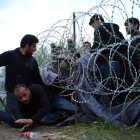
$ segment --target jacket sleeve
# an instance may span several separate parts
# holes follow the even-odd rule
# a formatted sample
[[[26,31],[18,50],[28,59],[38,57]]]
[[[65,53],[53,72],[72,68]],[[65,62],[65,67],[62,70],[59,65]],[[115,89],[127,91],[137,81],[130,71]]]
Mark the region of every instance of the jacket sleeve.
[[[6,51],[8,52],[5,52],[1,54],[0,55],[0,67],[3,66],[5,66],[9,63],[11,55],[12,54],[11,51]]]
[[[134,59],[133,62],[136,67],[137,65],[137,69],[140,69],[140,39],[138,38],[131,43],[132,46],[130,51],[133,58]],[[132,55],[132,54],[133,54],[134,55]]]
[[[105,31],[102,27],[99,27],[95,30],[94,35],[94,40],[92,48],[95,52],[96,51],[104,46],[103,45],[104,40],[103,42],[105,35],[104,37]]]
[[[37,84],[44,85],[44,84],[41,77],[39,70],[37,61],[34,59],[35,66],[33,71],[31,81],[33,84]]]
[[[49,101],[47,97],[44,89],[43,86],[39,85],[32,85],[36,88],[32,89],[34,90],[34,93],[32,94],[37,94],[38,95],[38,99],[40,103],[40,106],[37,111],[35,115],[31,118],[33,121],[33,123],[37,123],[38,122],[46,115],[51,111],[51,106]]]

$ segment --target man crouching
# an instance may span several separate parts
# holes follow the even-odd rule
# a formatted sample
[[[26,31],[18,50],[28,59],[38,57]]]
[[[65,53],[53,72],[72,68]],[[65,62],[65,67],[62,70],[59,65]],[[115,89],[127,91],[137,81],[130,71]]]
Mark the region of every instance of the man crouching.
[[[50,102],[52,102],[53,97],[50,97],[54,95],[45,94],[46,92],[42,85],[33,85],[28,88],[24,85],[20,84],[14,88],[14,92],[15,96],[19,99],[19,109],[21,112],[23,116],[23,118],[31,118],[29,119],[18,119],[15,123],[27,124],[20,130],[23,131],[24,131],[25,128],[29,128],[33,126],[32,125],[40,121],[44,116],[50,112],[51,112],[51,107]]]
[[[51,93],[48,92],[46,88],[40,85],[36,84],[29,86],[29,88],[22,84],[18,84],[14,89],[14,93],[17,98],[19,99],[19,104],[18,102],[19,109],[23,117],[19,119],[14,122],[14,121],[8,113],[1,111],[0,112],[0,120],[8,124],[13,127],[22,127],[21,132],[29,130],[35,124],[39,122],[46,124],[55,123],[62,117],[58,114],[51,114],[52,112],[50,111],[54,109],[58,110],[62,110],[66,111],[70,115],[74,114],[75,110],[75,108],[74,104],[67,100],[63,98],[58,95]]]

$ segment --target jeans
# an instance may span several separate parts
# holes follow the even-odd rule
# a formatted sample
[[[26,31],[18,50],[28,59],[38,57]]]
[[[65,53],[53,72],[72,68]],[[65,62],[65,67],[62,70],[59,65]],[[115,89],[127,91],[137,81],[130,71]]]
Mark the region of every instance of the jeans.
[[[7,92],[6,95],[6,105],[9,110],[15,118],[16,120],[24,117],[22,115],[18,108],[18,100],[16,96],[15,97],[14,93]],[[13,127],[17,128],[21,128],[24,124],[16,124],[12,118],[9,114],[3,111],[0,111],[0,120],[8,124]]]
[[[3,111],[0,110],[0,121],[2,121],[7,124],[13,127],[15,127],[15,123],[11,116],[7,113]]]
[[[18,100],[16,96],[15,97],[14,93],[7,92],[6,95],[6,105],[16,119],[24,118],[23,117],[21,113],[18,108]]]
[[[51,105],[52,109],[64,110],[65,111],[72,115],[75,113],[75,105],[71,102],[70,101],[65,99],[65,98],[60,97],[59,95],[55,95],[55,98],[53,104]],[[60,116],[54,113],[54,114],[49,113],[44,117],[42,118],[40,122],[43,123],[47,124],[50,123],[55,123],[59,120]],[[80,110],[78,107],[77,109],[78,113]]]
[[[121,74],[120,70],[120,66],[119,62],[115,61],[110,61],[110,66],[109,63],[102,64],[98,63],[99,72],[98,70],[97,75],[98,79],[103,83],[101,83],[103,86],[103,91],[107,92],[111,92],[111,90],[115,90],[117,87],[118,84],[119,86],[118,78],[120,78]],[[105,95],[101,96],[101,99],[102,101],[105,106],[109,106],[109,105],[111,101],[113,96],[111,95]],[[112,105],[115,106],[120,104],[120,95],[117,95],[113,101]],[[117,78],[114,78],[115,77]]]
[[[24,126],[24,124],[16,124],[10,115],[11,114],[9,114],[6,112],[0,110],[0,121],[1,121],[11,126],[11,127],[20,128]],[[22,116],[21,118],[23,118]]]

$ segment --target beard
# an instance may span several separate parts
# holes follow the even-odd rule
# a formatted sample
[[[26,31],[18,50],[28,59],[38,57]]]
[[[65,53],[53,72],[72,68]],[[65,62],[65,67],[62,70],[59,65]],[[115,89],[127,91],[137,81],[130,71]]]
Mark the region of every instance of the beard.
[[[22,103],[27,104],[29,103],[29,100],[26,100]]]
[[[25,54],[27,57],[31,57],[33,53],[29,50],[28,49],[25,53]]]

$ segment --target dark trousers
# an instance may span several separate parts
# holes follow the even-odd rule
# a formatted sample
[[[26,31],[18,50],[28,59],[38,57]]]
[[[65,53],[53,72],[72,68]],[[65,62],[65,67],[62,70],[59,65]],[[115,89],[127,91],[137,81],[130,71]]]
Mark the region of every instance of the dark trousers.
[[[110,65],[109,63],[105,63],[103,64],[99,63],[97,64],[99,69],[98,68],[97,76],[101,84],[99,85],[102,86],[103,92],[108,93],[108,96],[107,94],[103,95],[100,96],[100,100],[105,106],[109,106],[112,101],[112,106],[115,106],[120,104],[120,95],[116,93],[115,94],[115,90],[118,88],[119,90],[119,79],[121,74],[120,69],[120,65],[118,61],[110,61]],[[111,93],[113,94],[110,94]]]

